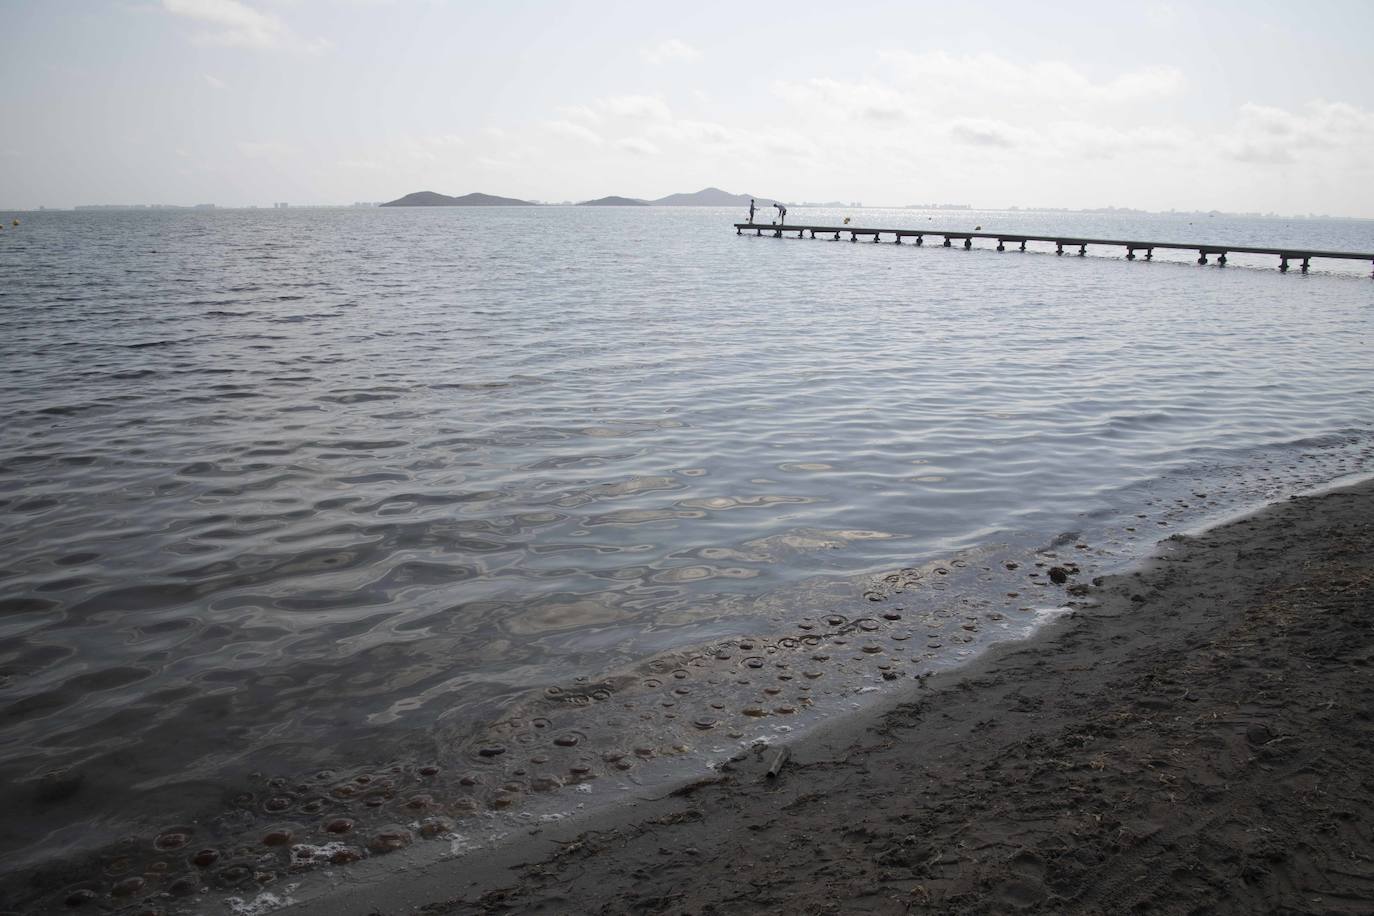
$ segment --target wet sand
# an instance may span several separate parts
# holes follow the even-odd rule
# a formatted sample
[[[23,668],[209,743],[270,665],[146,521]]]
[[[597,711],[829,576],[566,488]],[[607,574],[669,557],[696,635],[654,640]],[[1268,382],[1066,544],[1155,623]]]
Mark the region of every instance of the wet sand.
[[[1101,580],[1064,617],[1032,640],[1000,647],[966,668],[928,678],[891,706],[798,741],[776,780],[765,777],[776,750],[761,747],[674,793],[516,837],[500,848],[397,874],[398,859],[369,860],[322,895],[322,886],[302,887],[291,913],[467,914],[472,913],[1374,913],[1374,682],[1374,481],[1351,487],[1286,502],[1196,537],[1172,537],[1140,572]]]

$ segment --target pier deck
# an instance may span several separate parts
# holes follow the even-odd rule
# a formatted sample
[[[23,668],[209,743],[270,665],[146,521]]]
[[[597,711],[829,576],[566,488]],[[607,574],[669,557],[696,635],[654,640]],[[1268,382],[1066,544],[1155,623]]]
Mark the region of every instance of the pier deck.
[[[1127,260],[1134,260],[1137,252],[1144,252],[1145,260],[1152,260],[1154,249],[1197,251],[1199,264],[1209,264],[1208,256],[1216,256],[1218,266],[1226,266],[1228,253],[1270,255],[1280,259],[1279,270],[1286,273],[1290,261],[1300,262],[1300,270],[1306,274],[1311,260],[1320,258],[1374,262],[1374,253],[1314,250],[1296,248],[1106,239],[997,232],[926,229],[899,229],[841,226],[760,224],[748,222],[734,224],[738,235],[752,229],[759,237],[766,233],[778,238],[795,231],[800,239],[808,232],[813,239],[819,233],[839,240],[846,234],[853,243],[862,236],[878,243],[884,234],[900,245],[904,239],[913,239],[916,245],[923,245],[925,237],[941,238],[943,247],[952,247],[955,240],[962,241],[962,248],[971,249],[973,239],[997,240],[996,250],[1004,251],[1007,244],[1015,244],[1024,252],[1028,242],[1056,244],[1056,255],[1063,255],[1066,248],[1078,248],[1077,255],[1086,255],[1088,246],[1125,248]]]

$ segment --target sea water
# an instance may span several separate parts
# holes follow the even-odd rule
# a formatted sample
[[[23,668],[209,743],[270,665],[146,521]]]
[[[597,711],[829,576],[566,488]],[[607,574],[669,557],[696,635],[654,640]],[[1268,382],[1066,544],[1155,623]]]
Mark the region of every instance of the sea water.
[[[1104,248],[1087,257],[943,247],[735,235],[736,211],[658,207],[30,213],[0,240],[0,841],[8,877],[0,905],[60,908],[73,893],[125,903],[153,894],[253,889],[339,845],[360,856],[388,829],[444,834],[457,821],[574,807],[593,785],[602,799],[892,693],[997,641],[1026,635],[1094,576],[1138,559],[1171,533],[1371,469],[1374,426],[1374,286],[1368,264],[1315,262],[1311,274],[1279,274],[1274,258],[1232,256],[1227,267],[1195,265],[1196,253],[1160,251],[1150,264]],[[902,227],[1373,251],[1374,222],[978,211],[793,210],[789,221]]]

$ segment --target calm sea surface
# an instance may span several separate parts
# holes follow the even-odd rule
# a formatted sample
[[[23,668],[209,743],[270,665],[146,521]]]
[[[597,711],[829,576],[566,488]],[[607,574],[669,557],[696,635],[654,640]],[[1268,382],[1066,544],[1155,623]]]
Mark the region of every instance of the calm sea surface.
[[[610,798],[672,760],[694,763],[842,710],[1000,639],[1023,635],[1071,596],[1045,580],[1048,566],[1068,563],[1078,582],[1138,558],[1171,533],[1374,467],[1374,286],[1366,262],[1281,276],[1270,258],[1200,268],[1186,252],[1128,264],[1115,250],[1090,257],[735,236],[736,211],[700,209],[465,209],[31,213],[0,238],[0,801],[0,855],[10,878],[0,906],[59,907],[74,892],[124,902],[167,891],[239,890],[334,841],[361,854],[384,823],[418,832],[426,817],[506,819],[583,794]],[[792,210],[795,221],[984,229],[1373,251],[1374,222],[867,210],[854,213]],[[272,829],[292,831],[290,843],[260,845]],[[326,837],[324,826],[346,816],[353,829]]]

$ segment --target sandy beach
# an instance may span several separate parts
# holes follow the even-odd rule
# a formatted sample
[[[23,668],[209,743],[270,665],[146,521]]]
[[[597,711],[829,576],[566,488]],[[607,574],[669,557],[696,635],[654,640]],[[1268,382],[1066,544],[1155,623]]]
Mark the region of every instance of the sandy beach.
[[[1368,913],[1374,910],[1374,837],[1367,812],[1374,800],[1370,614],[1374,603],[1374,481],[1352,487],[1290,500],[1194,537],[1174,536],[1141,571],[1101,580],[1064,617],[1032,640],[1000,647],[964,669],[919,681],[896,705],[797,742],[776,779],[766,777],[777,751],[761,748],[719,768],[718,775],[579,823],[538,830],[503,847],[387,878],[359,875],[291,909],[294,913],[457,914],[480,913]]]

